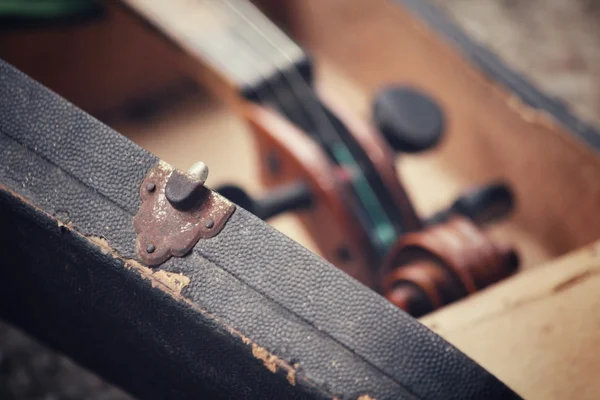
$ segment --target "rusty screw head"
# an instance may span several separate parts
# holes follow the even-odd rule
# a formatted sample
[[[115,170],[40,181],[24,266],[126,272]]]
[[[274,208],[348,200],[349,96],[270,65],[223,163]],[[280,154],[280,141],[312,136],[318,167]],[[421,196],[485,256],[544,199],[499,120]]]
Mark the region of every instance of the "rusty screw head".
[[[157,186],[153,183],[148,183],[146,186],[146,190],[151,193],[155,191],[156,187]]]
[[[211,218],[210,218],[204,223],[206,224],[204,224],[207,229],[210,229],[214,227],[214,220]]]
[[[156,249],[155,245],[151,244],[149,244],[146,249],[147,253],[153,253]]]

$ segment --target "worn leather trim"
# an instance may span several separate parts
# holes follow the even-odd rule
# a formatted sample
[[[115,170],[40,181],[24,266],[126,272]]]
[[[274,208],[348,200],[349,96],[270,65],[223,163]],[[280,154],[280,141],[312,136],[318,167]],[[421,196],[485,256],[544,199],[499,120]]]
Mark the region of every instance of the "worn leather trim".
[[[215,397],[293,397],[390,398],[418,399],[519,398],[513,392],[455,348],[384,299],[242,209],[238,209],[217,237],[200,241],[193,252],[185,258],[173,258],[156,270],[150,270],[134,260],[135,238],[131,220],[139,205],[138,187],[156,158],[8,65],[0,61],[0,168],[2,233],[9,262],[0,266],[10,289],[3,293],[1,310],[8,318],[142,398],[173,398],[173,386],[178,386],[177,398],[195,398],[201,392]],[[229,381],[220,375],[230,371]]]
[[[89,368],[141,398],[147,399],[243,398],[264,398],[265,393],[279,397],[300,398],[330,398],[328,394],[296,376],[296,369],[258,345],[235,329],[181,296],[172,280],[178,278],[154,272],[131,260],[122,258],[102,240],[85,237],[5,188],[0,188],[0,220],[3,224],[0,236],[4,247],[11,249],[1,270],[3,278],[0,293],[0,315]],[[298,378],[296,386],[288,383]]]

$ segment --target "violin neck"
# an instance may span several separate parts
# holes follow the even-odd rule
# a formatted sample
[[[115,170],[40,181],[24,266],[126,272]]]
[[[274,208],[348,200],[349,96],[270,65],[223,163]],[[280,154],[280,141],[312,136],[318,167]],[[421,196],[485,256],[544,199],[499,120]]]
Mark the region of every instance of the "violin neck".
[[[304,80],[310,81],[310,67],[307,56],[299,46],[256,8],[250,1],[244,0],[124,0],[124,2],[181,47],[189,54],[200,59],[222,78],[248,96],[255,97],[261,86],[268,82],[275,85],[279,79],[280,71],[293,69],[300,72]]]

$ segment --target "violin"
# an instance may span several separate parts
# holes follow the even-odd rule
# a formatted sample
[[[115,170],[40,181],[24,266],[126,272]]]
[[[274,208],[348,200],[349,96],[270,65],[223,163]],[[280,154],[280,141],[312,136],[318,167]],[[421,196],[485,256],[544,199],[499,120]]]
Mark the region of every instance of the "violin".
[[[252,198],[241,186],[225,185],[215,189],[227,198],[265,220],[282,213],[295,212],[315,242],[322,256],[354,278],[385,295],[390,301],[414,315],[421,315],[472,293],[512,274],[519,264],[514,250],[494,246],[481,230],[481,225],[507,216],[513,205],[512,195],[507,185],[495,184],[468,192],[450,207],[426,221],[418,216],[396,170],[396,158],[399,153],[419,153],[433,148],[444,138],[444,112],[433,98],[418,88],[396,84],[381,89],[374,100],[372,122],[362,121],[322,94],[315,88],[313,63],[309,55],[250,2],[245,0],[191,1],[126,0],[125,4],[156,28],[182,51],[181,62],[198,80],[226,100],[247,123],[254,134],[260,165],[261,180],[269,190],[262,198]],[[413,253],[416,247],[425,260],[437,260],[427,268],[415,267],[414,256],[407,267],[405,254]],[[446,222],[460,218],[461,224]]]

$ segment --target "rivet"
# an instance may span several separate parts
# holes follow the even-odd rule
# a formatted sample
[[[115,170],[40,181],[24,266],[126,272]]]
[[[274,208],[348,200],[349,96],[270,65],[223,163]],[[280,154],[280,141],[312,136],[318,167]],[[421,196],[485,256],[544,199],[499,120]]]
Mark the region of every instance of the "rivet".
[[[205,222],[204,226],[208,229],[210,229],[214,227],[214,220],[211,218],[210,218]]]
[[[152,192],[154,192],[156,188],[156,185],[153,183],[148,183],[146,186],[146,190],[151,193]]]
[[[155,245],[151,244],[149,244],[146,249],[147,253],[153,253],[156,249]]]

